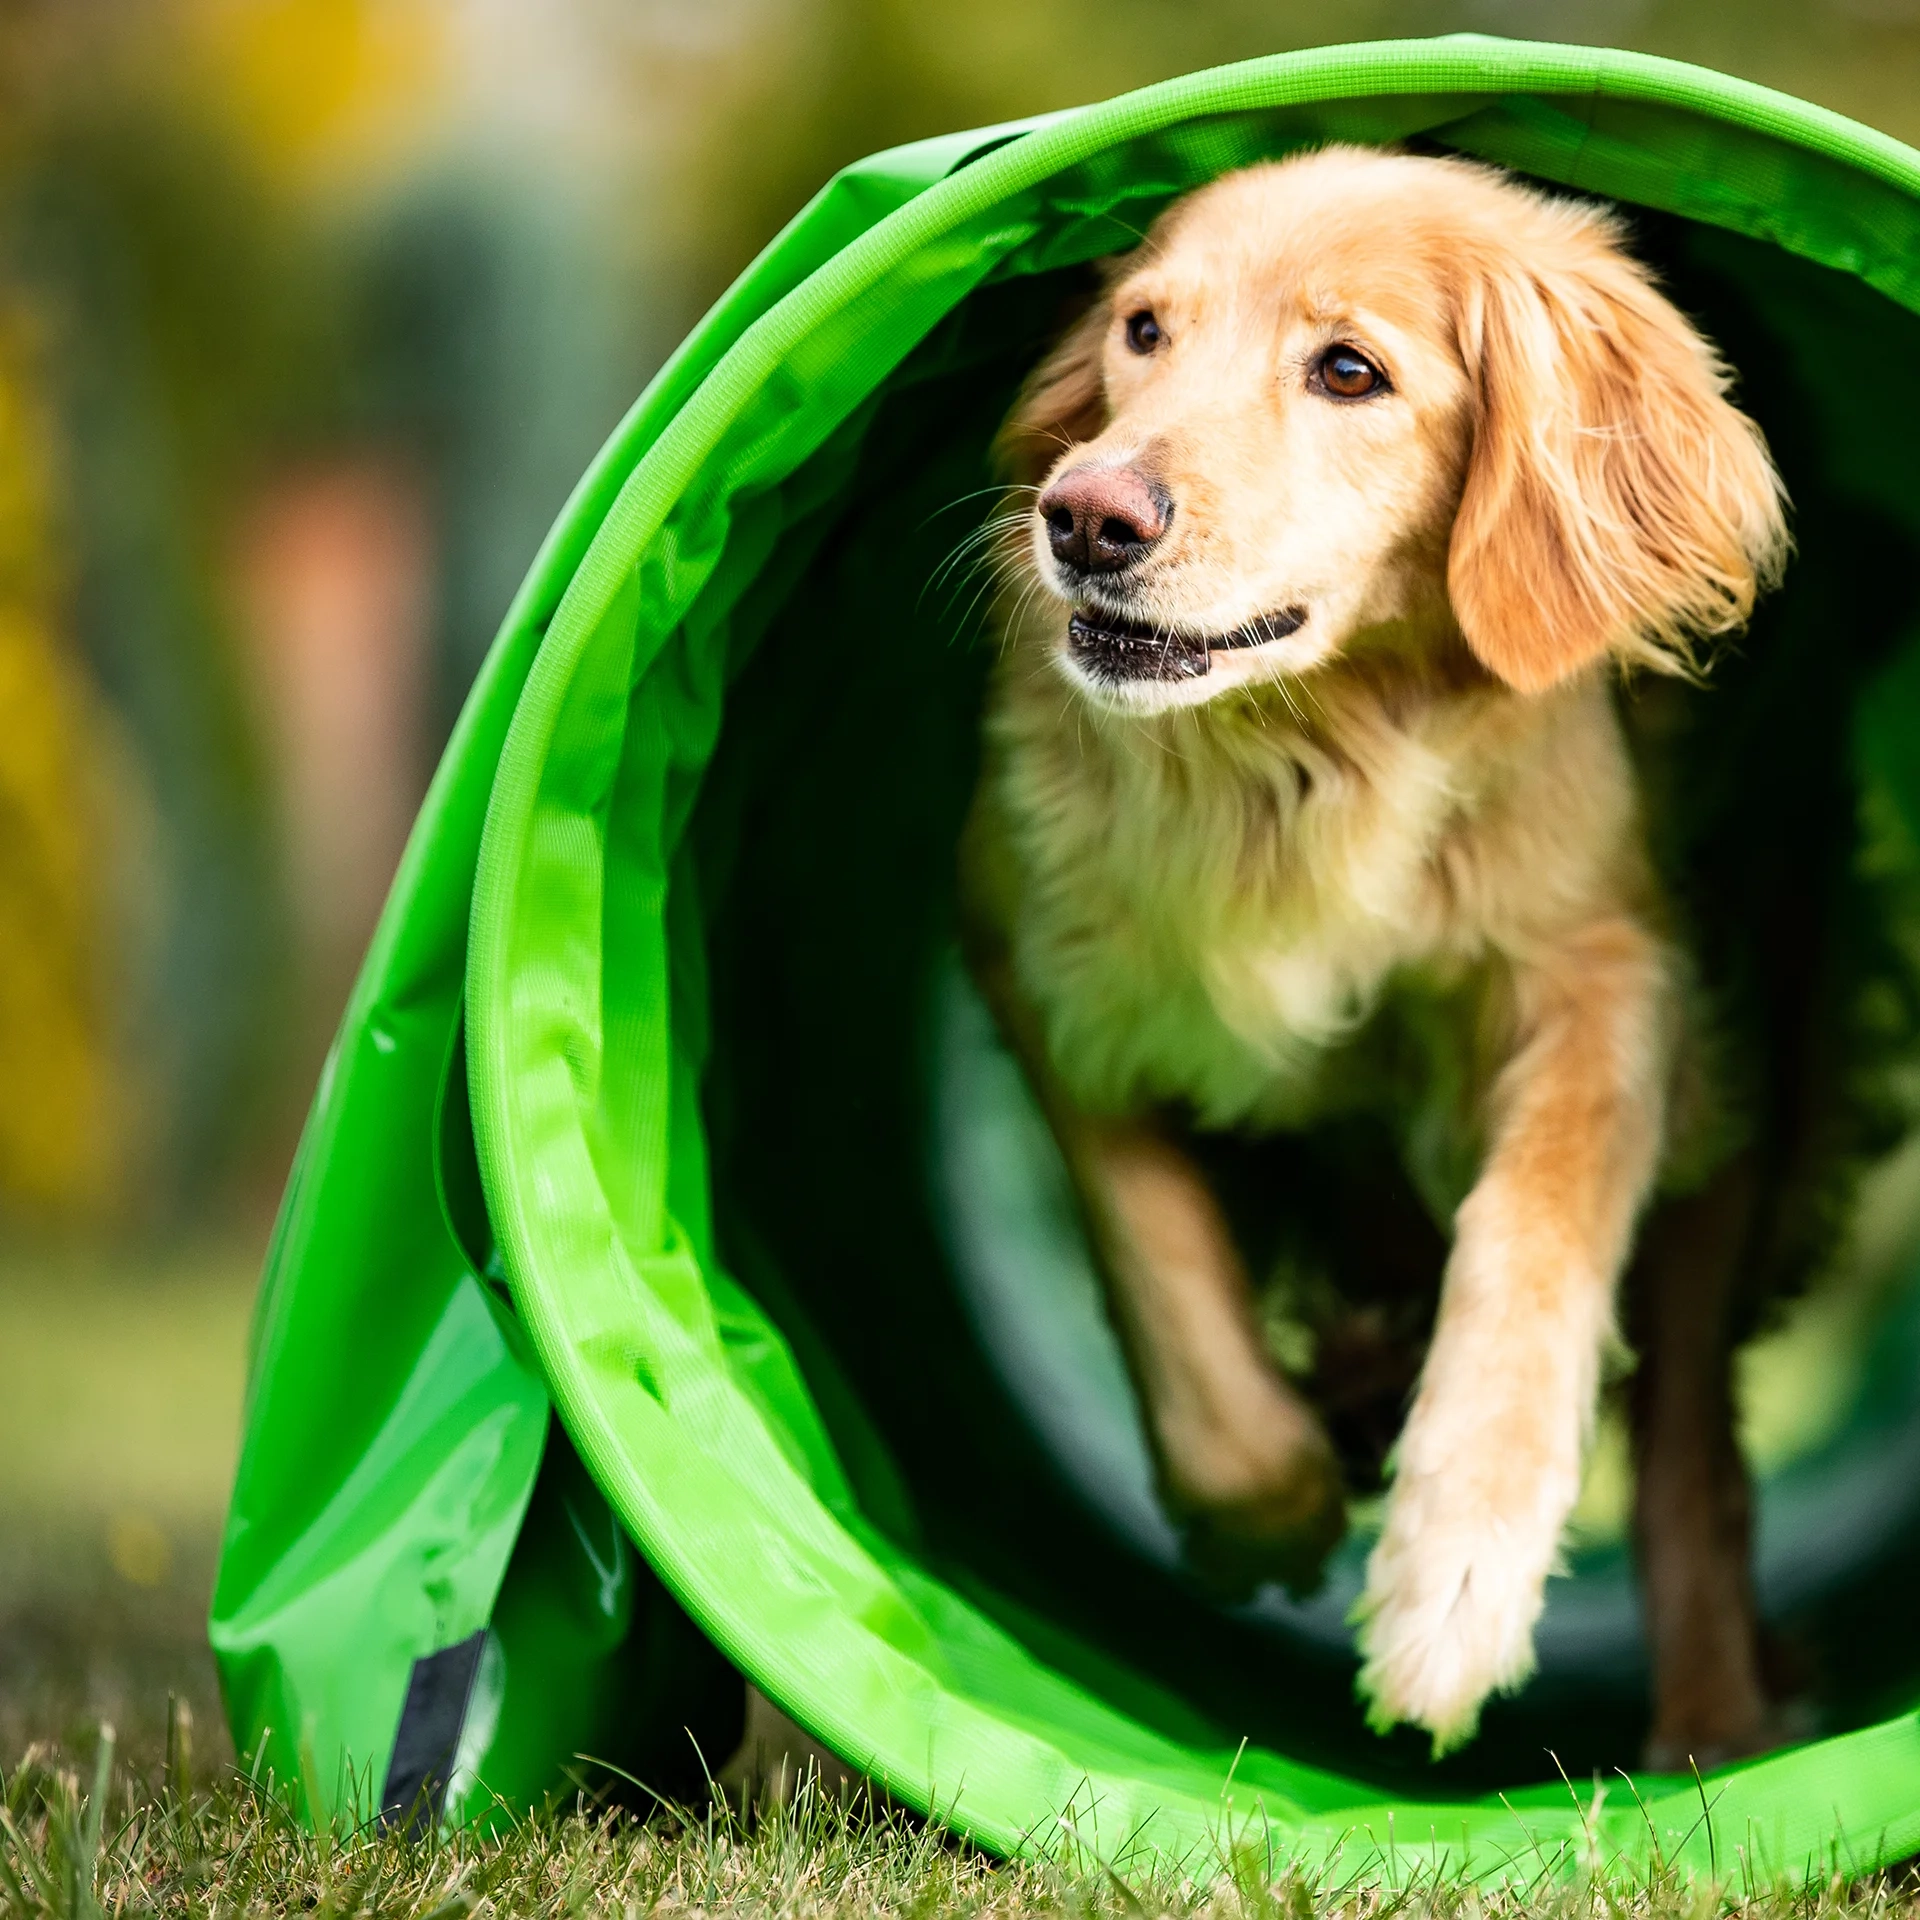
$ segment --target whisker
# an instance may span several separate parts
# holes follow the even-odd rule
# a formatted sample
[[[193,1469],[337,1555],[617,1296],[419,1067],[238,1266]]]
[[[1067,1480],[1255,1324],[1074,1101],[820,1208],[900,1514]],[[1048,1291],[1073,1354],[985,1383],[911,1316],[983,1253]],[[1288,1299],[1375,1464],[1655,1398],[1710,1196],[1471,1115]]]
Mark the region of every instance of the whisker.
[[[996,495],[1022,494],[1037,496],[1041,489],[1035,484],[1010,482],[996,482],[966,492],[933,509],[918,524],[916,531],[923,531],[940,518],[979,498]]]
[[[963,536],[941,561],[930,576],[930,583],[937,583],[983,548],[1025,523],[1025,512],[1015,511],[989,519]]]
[[[1037,486],[1026,483],[1007,482],[995,482],[966,492],[932,510],[920,524],[922,529],[940,516],[955,509],[969,501],[993,494],[1024,493],[1037,494],[1040,490]]]
[[[979,614],[983,601],[987,601],[1001,586],[991,570],[985,570],[978,579],[973,592],[963,613],[955,624],[958,631],[964,633],[972,630]]]
[[[1020,580],[1021,590],[1010,611],[1001,622],[1001,651],[1002,658],[1015,642],[1020,624],[1033,597],[1044,585],[1036,575],[1029,569]],[[1009,589],[1016,583],[1011,580],[1003,584]]]
[[[1268,667],[1267,680],[1279,694],[1297,725],[1304,731],[1308,726],[1307,718],[1295,698],[1294,679],[1280,663],[1273,663]]]
[[[1006,562],[1006,554],[989,551],[1025,521],[1025,511],[1017,509],[992,517],[965,535],[929,575],[916,601],[916,614],[924,605],[928,593],[936,589],[947,589],[951,582],[954,593],[964,590],[965,578],[978,570],[985,582],[974,594],[975,603]],[[946,611],[950,617],[953,599],[949,598]]]

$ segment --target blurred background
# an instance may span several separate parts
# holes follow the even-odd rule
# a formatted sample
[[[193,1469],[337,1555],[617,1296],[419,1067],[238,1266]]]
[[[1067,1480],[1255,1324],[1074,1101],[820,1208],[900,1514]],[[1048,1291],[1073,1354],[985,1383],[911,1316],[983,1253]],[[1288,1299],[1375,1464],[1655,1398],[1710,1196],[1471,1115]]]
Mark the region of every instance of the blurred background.
[[[139,1752],[158,1739],[172,1690],[196,1708],[204,1754],[224,1741],[201,1624],[238,1425],[250,1292],[308,1095],[434,760],[515,585],[574,479],[653,369],[715,295],[839,163],[894,142],[1093,99],[1203,65],[1327,41],[1471,30],[1632,46],[1744,74],[1920,141],[1920,0],[1359,0],[1337,14],[1289,0],[325,0],[0,0],[0,1766],[36,1738],[75,1739],[104,1715]]]

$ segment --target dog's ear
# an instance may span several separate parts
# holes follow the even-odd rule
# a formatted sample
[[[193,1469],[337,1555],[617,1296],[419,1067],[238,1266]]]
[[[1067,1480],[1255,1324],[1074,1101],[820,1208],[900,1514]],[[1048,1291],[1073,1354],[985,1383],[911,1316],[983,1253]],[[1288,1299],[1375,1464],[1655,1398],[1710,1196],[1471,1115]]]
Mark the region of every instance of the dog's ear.
[[[1096,437],[1108,423],[1102,361],[1110,314],[1102,293],[1067,328],[1055,349],[1031,372],[994,442],[994,468],[1012,485],[1038,485],[1066,447]]]
[[[1620,248],[1610,222],[1591,209],[1552,209],[1553,229],[1537,249],[1518,236],[1465,267],[1459,309],[1460,348],[1475,389],[1473,439],[1449,556],[1449,595],[1468,645],[1486,667],[1514,689],[1538,692],[1607,654],[1664,671],[1689,671],[1693,640],[1739,627],[1785,562],[1784,494],[1758,429],[1726,399],[1728,374],[1710,347]]]

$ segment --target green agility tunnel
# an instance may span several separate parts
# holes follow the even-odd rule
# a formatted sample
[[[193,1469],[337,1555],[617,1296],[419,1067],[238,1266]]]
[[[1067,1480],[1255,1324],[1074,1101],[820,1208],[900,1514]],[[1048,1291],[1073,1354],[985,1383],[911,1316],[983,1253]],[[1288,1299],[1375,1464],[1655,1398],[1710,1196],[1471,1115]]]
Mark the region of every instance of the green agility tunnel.
[[[1671,290],[1727,349],[1796,497],[1801,559],[1747,649],[1818,662],[1788,698],[1844,700],[1852,779],[1883,872],[1920,873],[1920,164],[1919,153],[1822,110],[1696,69],[1624,54],[1468,37],[1308,51],[1203,74],[1088,108],[883,153],[832,181],[704,320],[631,411],[570,500],[517,596],[433,784],[316,1098],[276,1235],[256,1322],[246,1432],[211,1621],[237,1744],[324,1814],[474,1819],[534,1801],[591,1766],[682,1792],[740,1736],[741,1675],[890,1792],[1003,1851],[1073,1844],[1115,1864],[1257,1843],[1359,1874],[1428,1854],[1487,1877],[1584,1849],[1771,1871],[1865,1867],[1920,1849],[1920,1646],[1908,1623],[1920,1553],[1920,1248],[1906,1147],[1869,1175],[1849,1306],[1782,1350],[1760,1486],[1760,1600],[1806,1652],[1805,1741],[1712,1778],[1568,1791],[1633,1758],[1644,1723],[1645,1659],[1621,1529],[1590,1528],[1551,1590],[1536,1679],[1446,1763],[1362,1725],[1344,1616],[1366,1552],[1364,1515],[1320,1594],[1222,1597],[1193,1576],[1156,1497],[1136,1407],[1048,1137],[954,958],[954,849],[972,784],[986,658],[968,595],[929,584],[991,503],[988,440],[1093,259],[1126,249],[1170,198],[1232,167],[1328,141],[1421,142],[1622,203]]]

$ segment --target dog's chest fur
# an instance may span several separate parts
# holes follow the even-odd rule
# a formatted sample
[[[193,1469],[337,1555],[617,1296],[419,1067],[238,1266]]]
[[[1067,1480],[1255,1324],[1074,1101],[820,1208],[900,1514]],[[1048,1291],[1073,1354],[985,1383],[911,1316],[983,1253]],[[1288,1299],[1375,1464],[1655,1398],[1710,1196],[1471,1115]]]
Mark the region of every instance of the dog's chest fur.
[[[1530,842],[1530,882],[1545,900],[1597,882],[1586,843],[1617,828],[1627,775],[1604,689],[1563,702],[1549,725],[1511,726],[1506,694],[1384,701],[1373,688],[1327,687],[1303,724],[1279,702],[1233,701],[1144,723],[1067,709],[1057,688],[1018,668],[1004,676],[995,699],[989,805],[1003,876],[996,887],[1018,988],[1040,1019],[1052,1068],[1087,1110],[1114,1113],[1178,1101],[1205,1126],[1291,1127],[1368,1097],[1355,1080],[1374,1077],[1356,1049],[1381,1009],[1449,997],[1475,984],[1490,942],[1526,920],[1527,902],[1503,897],[1496,876],[1514,870],[1515,838]]]

